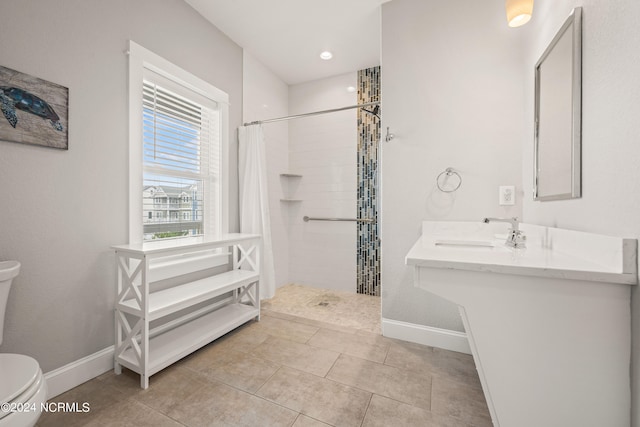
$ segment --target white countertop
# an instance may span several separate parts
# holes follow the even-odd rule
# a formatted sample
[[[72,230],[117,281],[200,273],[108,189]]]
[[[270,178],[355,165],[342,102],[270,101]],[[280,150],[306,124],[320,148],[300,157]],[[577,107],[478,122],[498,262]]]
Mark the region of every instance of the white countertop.
[[[505,238],[496,238],[496,232],[506,232],[506,225],[459,222],[446,222],[424,221],[423,226],[423,233],[406,256],[406,264],[425,267],[545,277],[635,285],[638,281],[637,274],[637,240],[621,238],[522,224],[521,228],[527,236],[527,249],[510,249],[504,245]],[[436,241],[450,240],[490,241],[495,247],[477,247],[436,245]]]

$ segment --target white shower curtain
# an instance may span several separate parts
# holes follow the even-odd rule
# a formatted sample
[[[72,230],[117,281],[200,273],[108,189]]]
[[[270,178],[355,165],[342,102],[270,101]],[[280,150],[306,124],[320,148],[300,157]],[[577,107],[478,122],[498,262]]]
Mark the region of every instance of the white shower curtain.
[[[262,125],[251,125],[239,127],[239,187],[240,209],[240,231],[243,233],[260,234],[262,238],[260,281],[260,293],[261,299],[273,298],[275,291],[275,278],[270,224],[269,205],[267,190],[266,159],[264,137]]]

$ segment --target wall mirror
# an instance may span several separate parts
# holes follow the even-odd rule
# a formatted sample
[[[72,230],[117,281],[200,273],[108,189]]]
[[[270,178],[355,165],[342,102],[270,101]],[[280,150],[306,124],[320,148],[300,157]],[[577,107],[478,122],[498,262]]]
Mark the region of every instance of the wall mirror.
[[[577,198],[581,196],[581,44],[582,8],[576,7],[572,12],[535,65],[534,180],[534,200],[544,201]]]

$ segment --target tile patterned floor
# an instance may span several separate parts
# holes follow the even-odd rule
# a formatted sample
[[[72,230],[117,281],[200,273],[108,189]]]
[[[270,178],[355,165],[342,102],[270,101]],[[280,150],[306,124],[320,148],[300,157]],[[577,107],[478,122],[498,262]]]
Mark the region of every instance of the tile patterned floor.
[[[263,308],[261,322],[251,321],[150,378],[150,387],[146,390],[139,389],[139,376],[125,369],[119,377],[109,372],[55,398],[56,402],[89,402],[91,409],[88,413],[51,413],[43,415],[37,426],[246,426],[251,427],[280,426],[306,427],[329,426],[355,426],[478,427],[491,426],[490,417],[471,356],[386,338],[363,329],[338,325],[339,320],[329,323]]]

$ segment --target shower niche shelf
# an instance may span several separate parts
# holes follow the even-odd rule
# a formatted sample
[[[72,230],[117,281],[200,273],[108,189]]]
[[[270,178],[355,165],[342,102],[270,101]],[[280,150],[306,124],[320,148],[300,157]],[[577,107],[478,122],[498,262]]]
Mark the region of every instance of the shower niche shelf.
[[[148,388],[149,377],[205,345],[247,322],[260,317],[259,272],[260,235],[233,233],[214,238],[194,238],[114,246],[118,271],[117,295],[115,307],[116,333],[114,371],[119,375],[123,366],[139,374],[142,389]],[[225,250],[233,247],[231,269],[225,272],[209,274],[209,269],[218,265],[212,260],[217,256],[229,257]],[[189,264],[190,273],[200,272],[198,280],[187,277],[177,264]],[[168,287],[161,284],[171,278],[172,285]],[[156,327],[155,320],[163,323]]]
[[[303,200],[290,196],[296,192],[294,190],[293,192],[291,187],[295,184],[296,188],[299,183],[298,179],[302,178],[302,174],[287,172],[285,173],[281,173],[280,176],[281,178],[285,178],[285,182],[280,184],[283,184],[283,190],[284,196],[280,200],[281,202],[290,203],[294,203],[301,202]]]

